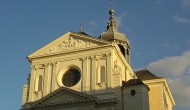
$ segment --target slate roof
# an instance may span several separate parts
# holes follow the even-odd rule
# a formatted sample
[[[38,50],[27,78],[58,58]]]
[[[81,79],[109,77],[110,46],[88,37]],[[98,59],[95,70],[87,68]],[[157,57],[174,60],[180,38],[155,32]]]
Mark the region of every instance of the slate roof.
[[[143,83],[141,79],[129,79],[131,80],[126,81],[128,82],[122,81],[122,89],[124,87],[128,87],[141,85],[145,86],[148,90],[150,90],[148,86],[147,85]]]
[[[88,34],[87,33],[82,31],[83,32],[76,32],[70,31],[71,33],[83,35],[88,37],[100,40],[106,42],[104,41],[109,42],[110,42],[110,41],[102,39],[101,40],[101,36],[97,37],[92,36]]]
[[[157,79],[163,78],[164,77],[159,77],[155,75],[148,70],[146,69],[142,69],[144,70],[140,70],[135,72],[137,77],[138,78],[142,80],[146,80]]]
[[[122,81],[122,87],[132,86],[139,85],[145,85],[142,81],[141,79],[129,79],[131,80],[126,81],[128,82]]]
[[[74,32],[72,33],[76,33],[89,36],[92,37],[92,36],[84,32]]]

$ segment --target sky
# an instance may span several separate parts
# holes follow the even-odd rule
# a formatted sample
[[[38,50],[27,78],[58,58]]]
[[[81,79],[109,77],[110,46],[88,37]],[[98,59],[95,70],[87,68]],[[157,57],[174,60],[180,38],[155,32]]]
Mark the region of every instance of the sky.
[[[69,31],[73,31],[78,32],[82,23],[83,31],[95,37],[99,37],[101,33],[106,31],[106,26],[109,19],[109,15],[108,13],[110,4],[110,0],[0,0],[0,110],[17,110],[21,108],[22,88],[27,81],[27,77],[30,72],[30,64],[27,60],[26,57],[30,54]],[[115,17],[120,32],[125,33],[131,44],[131,65],[134,70],[142,69],[146,66],[151,72],[158,76],[166,77],[177,105],[174,108],[174,110],[190,110],[190,0],[113,0],[113,7],[115,11]]]

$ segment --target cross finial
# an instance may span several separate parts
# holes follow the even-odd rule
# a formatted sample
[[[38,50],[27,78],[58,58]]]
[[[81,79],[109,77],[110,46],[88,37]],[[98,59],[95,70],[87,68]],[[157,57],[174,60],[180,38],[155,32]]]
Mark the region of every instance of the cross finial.
[[[110,0],[110,8],[109,12],[110,16],[109,19],[110,21],[107,26],[107,31],[110,27],[114,27],[117,31],[117,29],[116,23],[114,19],[114,14],[115,12],[113,8],[112,1],[113,0]]]
[[[110,8],[113,9],[113,7],[112,0],[110,0]]]
[[[80,24],[80,32],[82,32],[82,24]]]
[[[145,70],[147,70],[147,63],[145,61]]]

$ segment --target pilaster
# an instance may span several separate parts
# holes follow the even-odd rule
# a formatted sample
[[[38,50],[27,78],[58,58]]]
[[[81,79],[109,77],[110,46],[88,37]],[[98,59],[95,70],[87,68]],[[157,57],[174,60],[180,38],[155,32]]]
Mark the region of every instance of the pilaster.
[[[51,87],[51,92],[57,89],[55,88],[58,88],[57,81],[56,82],[57,74],[57,62],[53,62],[52,65],[52,70],[53,68],[52,73]]]
[[[29,98],[28,102],[34,101],[34,83],[37,71],[36,72],[36,68],[35,65],[32,65],[31,68],[31,75],[30,79],[29,92]]]
[[[97,71],[96,73],[97,69],[97,60],[96,56],[91,56],[91,62],[92,60],[91,65],[91,90],[95,90],[96,82],[96,75]]]
[[[88,79],[88,75],[89,77],[87,70],[88,72],[89,65],[87,64],[88,62],[87,63],[88,59],[87,57],[83,57],[82,59],[81,57],[82,63],[82,91],[85,92],[89,91],[89,87],[88,89],[87,84],[88,80],[87,82]]]
[[[51,79],[51,75],[52,71],[51,64],[50,63],[46,63],[45,65],[44,63],[45,68],[44,81],[44,96],[48,94],[49,92],[50,94],[51,87],[50,89]]]
[[[28,100],[28,84],[26,84],[23,86],[23,90],[22,101],[22,105],[24,105]]]
[[[106,65],[107,69],[107,73],[106,71],[107,75],[106,73],[107,79],[106,77],[107,81],[106,84],[107,82],[107,86],[108,88],[111,87],[111,81],[112,67],[112,62],[111,53],[107,53],[109,54],[106,54],[107,60],[106,59],[107,63]]]

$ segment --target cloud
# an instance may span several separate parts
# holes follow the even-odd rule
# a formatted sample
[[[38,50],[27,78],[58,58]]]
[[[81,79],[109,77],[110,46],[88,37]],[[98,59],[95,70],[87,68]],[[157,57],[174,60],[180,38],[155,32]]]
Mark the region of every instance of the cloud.
[[[176,56],[166,57],[157,61],[153,62],[148,65],[148,69],[152,72],[159,76],[166,77],[167,77],[168,81],[169,84],[174,97],[177,104],[177,106],[186,107],[190,108],[190,51],[187,51],[182,54],[178,56]]]
[[[84,32],[88,33],[88,34],[92,35],[96,34],[97,26],[99,25],[98,22],[91,20],[90,20],[86,26],[85,24],[85,28]]]
[[[163,59],[161,59],[155,62],[150,63],[148,66],[148,68],[149,68],[153,71],[157,73],[159,73],[175,76],[179,76],[183,74],[185,73],[183,72],[186,72],[189,67],[190,69],[190,51],[188,51],[179,56],[166,57]]]
[[[126,15],[126,13],[124,13],[118,16],[115,16],[115,20],[116,20],[118,26],[121,27],[122,25],[123,20]]]
[[[173,49],[177,50],[181,49],[178,47],[180,46],[172,45],[169,44],[165,42],[163,43],[162,43],[159,45],[165,48]]]
[[[190,7],[190,0],[181,0],[181,4],[183,8],[185,8]]]
[[[190,40],[187,40],[185,41],[187,46],[190,46]]]
[[[185,24],[190,24],[190,19],[177,16],[175,16],[173,17],[176,23]]]
[[[164,47],[169,48],[171,46],[169,44],[165,43],[161,43],[160,45]]]
[[[172,91],[172,93],[175,99],[177,106],[188,107],[190,108],[190,77],[185,77],[181,78],[177,78],[171,79],[169,77],[168,82]]]
[[[89,25],[94,27],[98,26],[98,23],[94,21],[90,21],[89,24]]]
[[[159,5],[160,3],[161,5],[162,0],[155,0],[155,4]]]

